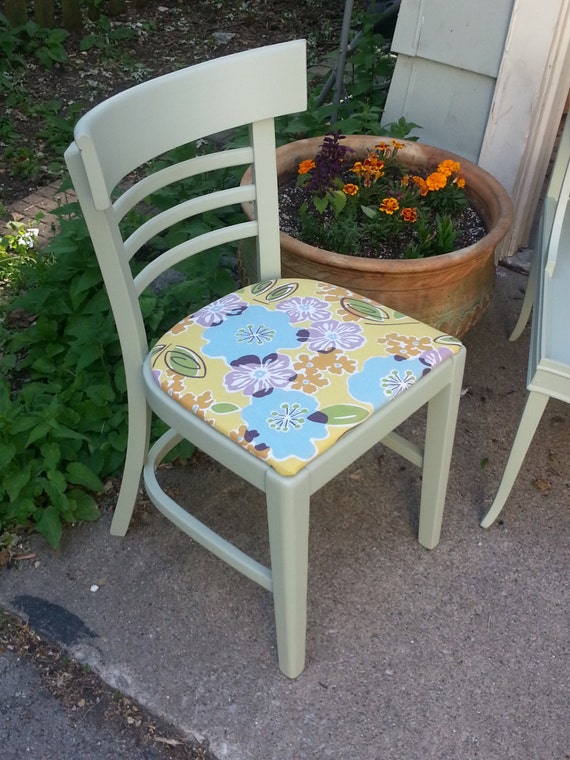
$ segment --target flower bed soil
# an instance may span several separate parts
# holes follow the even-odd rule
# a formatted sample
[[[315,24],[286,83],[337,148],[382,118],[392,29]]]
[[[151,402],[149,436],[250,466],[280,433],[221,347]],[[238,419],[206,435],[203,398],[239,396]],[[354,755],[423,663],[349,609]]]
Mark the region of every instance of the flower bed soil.
[[[280,229],[293,237],[300,239],[299,209],[303,203],[311,204],[311,196],[305,187],[299,187],[296,183],[296,178],[291,178],[280,184],[279,200]],[[480,216],[472,207],[468,207],[454,217],[454,224],[458,232],[455,244],[456,249],[464,248],[476,242],[485,236],[486,232],[484,223]],[[372,246],[361,240],[360,245],[360,250],[354,254],[365,258],[388,259],[398,259],[393,246],[388,242],[383,245]],[[330,224],[333,218],[332,211],[328,209],[319,217],[323,225]],[[404,249],[410,240],[401,240]],[[310,243],[319,247],[317,243]]]

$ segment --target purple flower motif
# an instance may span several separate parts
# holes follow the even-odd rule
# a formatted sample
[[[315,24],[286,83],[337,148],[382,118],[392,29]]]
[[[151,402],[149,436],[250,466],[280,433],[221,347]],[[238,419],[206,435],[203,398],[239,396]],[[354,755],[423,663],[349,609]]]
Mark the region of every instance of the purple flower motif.
[[[296,373],[293,368],[289,357],[272,353],[262,359],[254,355],[247,355],[232,361],[231,365],[234,369],[227,374],[224,380],[225,387],[230,391],[236,391],[255,397],[262,397],[271,393],[274,388],[283,388],[296,378]]]
[[[330,317],[329,305],[323,301],[313,297],[305,297],[297,296],[279,303],[276,308],[281,311],[285,312],[292,323],[305,321],[309,320],[313,322],[321,320],[325,320]]]
[[[247,308],[247,304],[242,301],[236,294],[232,293],[212,303],[207,305],[196,312],[193,316],[194,321],[203,327],[214,327],[220,325],[226,317],[239,315]]]
[[[421,363],[432,369],[453,355],[453,353],[448,347],[443,347],[423,352],[419,358]]]
[[[312,350],[322,353],[327,353],[333,350],[338,349],[351,350],[359,347],[365,343],[365,339],[363,335],[360,325],[353,323],[347,323],[332,319],[316,322],[310,327],[307,341],[307,347]]]

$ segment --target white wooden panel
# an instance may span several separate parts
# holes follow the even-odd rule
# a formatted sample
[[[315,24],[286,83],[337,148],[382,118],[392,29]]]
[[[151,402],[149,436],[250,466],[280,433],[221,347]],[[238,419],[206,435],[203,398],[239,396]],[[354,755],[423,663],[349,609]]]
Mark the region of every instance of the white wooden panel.
[[[514,0],[472,0],[468,2],[457,0],[404,0],[401,6],[392,46],[393,51],[431,60],[493,77],[497,76],[501,60]]]
[[[495,79],[426,60],[400,55],[392,80],[391,86],[382,121],[386,123],[398,120],[403,114],[407,120],[419,124],[422,128],[413,132],[422,142],[454,152],[472,161],[477,162],[495,87]]]
[[[550,0],[539,7],[533,0],[516,0],[489,119],[480,154],[479,163],[498,178],[512,195],[514,210],[513,226],[497,251],[500,258],[511,255],[517,248],[528,244],[532,224],[570,84],[570,0]]]

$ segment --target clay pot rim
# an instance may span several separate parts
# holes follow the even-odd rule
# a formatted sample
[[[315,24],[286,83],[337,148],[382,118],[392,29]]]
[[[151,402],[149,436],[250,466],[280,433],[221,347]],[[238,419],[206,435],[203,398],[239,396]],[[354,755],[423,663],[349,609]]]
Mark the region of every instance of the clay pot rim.
[[[463,157],[446,150],[418,142],[398,139],[404,146],[400,154],[421,164],[429,160],[435,164],[447,158],[459,161],[466,180],[468,192],[475,202],[490,208],[492,217],[489,223],[489,231],[483,238],[469,246],[451,252],[422,259],[373,259],[330,251],[310,245],[281,231],[280,238],[288,249],[318,264],[342,268],[347,266],[347,259],[351,260],[350,267],[360,272],[377,271],[379,267],[388,271],[393,271],[405,267],[409,272],[427,273],[463,265],[465,261],[487,255],[506,235],[512,224],[512,205],[510,197],[504,188],[490,173]],[[299,161],[316,154],[325,136],[319,136],[288,143],[276,149],[278,176],[285,176],[279,166],[286,160],[294,161],[295,168]],[[384,136],[362,135],[350,135],[342,142],[356,150],[366,151],[382,140],[391,139]],[[252,170],[248,169],[242,181],[246,185],[246,178]]]

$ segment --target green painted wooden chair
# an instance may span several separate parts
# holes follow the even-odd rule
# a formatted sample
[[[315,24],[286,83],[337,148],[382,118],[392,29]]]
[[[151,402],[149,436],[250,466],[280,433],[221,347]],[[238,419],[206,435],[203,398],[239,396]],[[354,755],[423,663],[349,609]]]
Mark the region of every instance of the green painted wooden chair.
[[[274,117],[306,108],[305,41],[293,41],[202,63],[134,87],[98,105],[78,122],[66,159],[101,268],[120,337],[128,386],[129,432],[124,474],[111,532],[123,536],[129,527],[142,475],[149,498],[180,529],[235,568],[273,593],[279,662],[282,671],[293,679],[303,671],[305,660],[309,512],[309,496],[380,440],[423,469],[418,541],[432,549],[439,539],[466,351],[457,340],[338,286],[307,280],[281,279],[274,127]],[[269,569],[214,532],[164,493],[155,472],[166,454],[184,438],[266,493],[270,558]],[[171,327],[150,349],[138,298],[155,279],[184,259],[218,245],[243,239],[256,242],[259,281],[210,303]],[[254,165],[253,184],[222,188],[156,213],[124,239],[120,222],[142,201],[170,183],[218,168]],[[226,206],[254,200],[257,217],[177,242],[133,277],[130,264],[138,251],[179,221]],[[149,160],[179,146],[246,124],[251,125],[249,146],[210,152],[150,174],[140,170]],[[393,429],[426,403],[428,411],[424,447],[408,442]],[[152,412],[166,422],[170,430],[150,447],[149,431]],[[117,190],[126,176],[130,180],[125,191]]]
[[[550,397],[570,403],[570,342],[566,331],[570,322],[570,302],[567,289],[570,283],[570,119],[567,119],[560,140],[539,223],[536,246],[524,300],[519,318],[510,339],[519,338],[532,310],[532,324],[527,376],[528,397],[498,491],[490,508],[480,524],[487,528],[495,521],[505,505]]]

